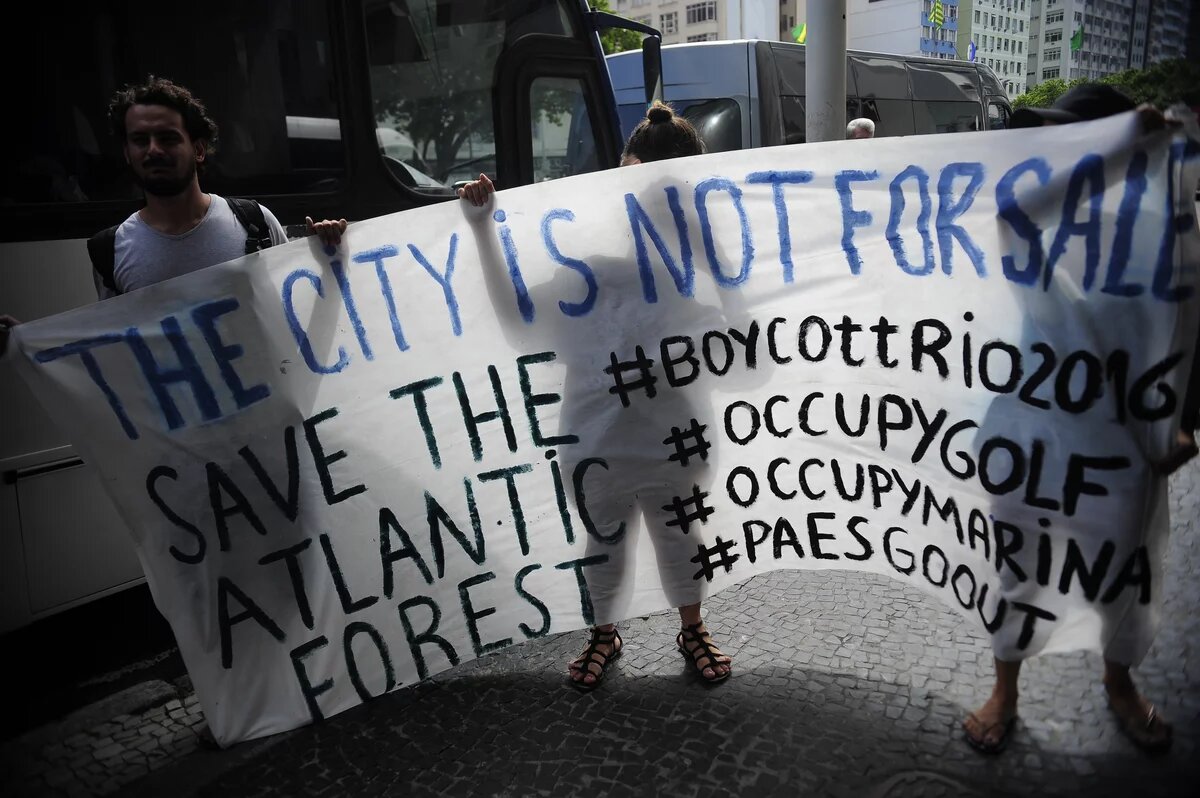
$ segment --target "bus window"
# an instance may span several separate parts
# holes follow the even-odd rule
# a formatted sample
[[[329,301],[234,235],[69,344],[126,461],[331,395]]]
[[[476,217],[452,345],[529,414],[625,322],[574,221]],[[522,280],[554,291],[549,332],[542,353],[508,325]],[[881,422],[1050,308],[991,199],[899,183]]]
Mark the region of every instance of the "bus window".
[[[23,9],[23,28],[38,46],[5,49],[0,62],[7,75],[31,75],[35,89],[23,93],[22,125],[10,125],[0,156],[0,202],[8,206],[134,200],[140,196],[126,168],[120,143],[111,137],[106,108],[115,91],[155,73],[186,86],[204,101],[220,129],[215,158],[202,176],[205,189],[235,195],[303,192],[340,183],[344,177],[344,152],[336,149],[333,159],[290,149],[286,119],[291,116],[327,118],[337,116],[337,86],[330,53],[328,3],[296,0],[253,4],[240,0],[210,0],[180,28],[189,41],[205,42],[205,47],[181,47],[178,36],[162,35],[162,19],[138,1],[83,4],[67,13],[52,3]]]
[[[535,182],[594,171],[598,168],[595,137],[587,108],[584,85],[579,79],[560,77],[537,77],[530,86],[531,130],[533,146],[533,178]]]

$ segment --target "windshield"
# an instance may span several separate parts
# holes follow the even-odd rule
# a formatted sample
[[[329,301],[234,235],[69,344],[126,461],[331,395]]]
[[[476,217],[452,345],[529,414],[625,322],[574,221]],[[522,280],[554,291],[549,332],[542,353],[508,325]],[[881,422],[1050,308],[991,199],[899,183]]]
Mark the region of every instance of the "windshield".
[[[575,36],[564,2],[486,0],[468,3],[433,0],[379,0],[365,4],[373,108],[378,127],[396,132],[405,142],[387,156],[445,186],[486,172],[495,176],[495,133],[492,94],[496,66],[505,48],[518,38],[531,33]],[[393,167],[393,174],[405,182],[403,176]]]

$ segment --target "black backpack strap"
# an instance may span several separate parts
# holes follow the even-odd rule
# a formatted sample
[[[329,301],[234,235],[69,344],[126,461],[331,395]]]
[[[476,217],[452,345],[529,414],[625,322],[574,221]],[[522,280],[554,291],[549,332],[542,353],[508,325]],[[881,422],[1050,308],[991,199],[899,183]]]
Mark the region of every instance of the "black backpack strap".
[[[227,202],[238,221],[247,230],[247,236],[244,253],[249,254],[271,247],[273,243],[262,209],[258,202],[252,199],[229,197],[225,197]]]
[[[115,259],[115,237],[119,225],[115,225],[99,232],[88,239],[87,246],[90,258],[95,272],[99,277],[102,284],[108,289],[116,294],[122,293],[116,286],[114,277]]]

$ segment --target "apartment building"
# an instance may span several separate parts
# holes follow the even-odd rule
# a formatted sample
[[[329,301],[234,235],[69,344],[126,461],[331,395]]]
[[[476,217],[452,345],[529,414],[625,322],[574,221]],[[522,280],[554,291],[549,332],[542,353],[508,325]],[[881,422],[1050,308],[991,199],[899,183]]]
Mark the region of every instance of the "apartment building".
[[[610,6],[616,14],[656,27],[663,32],[663,44],[749,38],[774,39],[778,37],[778,0],[610,0]]]
[[[1128,69],[1140,69],[1164,60],[1187,56],[1188,32],[1195,6],[1187,0],[1031,0],[1033,6],[1027,66],[1028,86],[1050,79],[1096,79]]]
[[[966,49],[968,58],[974,53],[974,60],[992,68],[1010,97],[1024,92],[1027,87],[1027,61],[1034,0],[967,0],[960,10],[960,30],[966,34],[960,36],[960,49]]]
[[[1186,0],[1156,0],[1144,3],[1149,18],[1148,29],[1143,56],[1146,66],[1165,60],[1188,57],[1188,32],[1193,16],[1200,14],[1197,3]]]

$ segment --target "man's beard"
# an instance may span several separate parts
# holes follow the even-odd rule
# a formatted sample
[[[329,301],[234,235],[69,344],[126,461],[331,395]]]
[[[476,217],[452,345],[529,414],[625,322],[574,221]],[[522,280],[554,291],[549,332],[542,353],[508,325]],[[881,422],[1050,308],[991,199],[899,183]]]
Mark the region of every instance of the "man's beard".
[[[133,170],[136,183],[148,194],[160,197],[173,197],[181,194],[193,183],[197,169],[195,161],[188,161],[185,173],[181,175],[174,175],[164,174],[153,176],[139,173],[138,170]],[[143,169],[151,168],[156,165],[166,165],[156,162],[148,165],[143,165]]]

